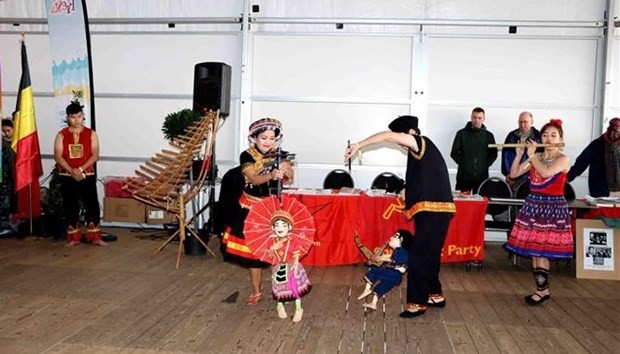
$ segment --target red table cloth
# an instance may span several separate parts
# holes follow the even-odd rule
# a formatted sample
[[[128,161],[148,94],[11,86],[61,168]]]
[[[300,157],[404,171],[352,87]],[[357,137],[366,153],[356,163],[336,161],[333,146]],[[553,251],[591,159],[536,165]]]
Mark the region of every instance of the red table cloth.
[[[301,194],[284,195],[285,198],[295,198],[306,205],[315,219],[317,232],[315,238],[316,244],[301,261],[305,265],[314,265],[319,266],[353,264],[366,261],[354,243],[354,234],[356,230],[363,244],[372,250],[376,247],[381,247],[396,230],[403,228],[413,231],[413,222],[408,222],[400,212],[404,205],[397,198],[385,196],[369,196],[363,193],[358,195],[327,194],[329,195]],[[482,261],[484,257],[484,221],[488,200],[484,199],[455,200],[456,213],[450,225],[442,253],[442,262]]]

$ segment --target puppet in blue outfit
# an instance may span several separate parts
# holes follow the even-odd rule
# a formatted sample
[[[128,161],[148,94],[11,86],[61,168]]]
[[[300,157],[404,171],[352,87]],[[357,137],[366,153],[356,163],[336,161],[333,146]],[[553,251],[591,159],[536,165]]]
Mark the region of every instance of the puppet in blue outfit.
[[[373,297],[371,302],[362,304],[364,307],[375,310],[379,298],[383,296],[395,287],[401,284],[403,275],[407,270],[408,260],[408,254],[407,247],[403,247],[403,243],[410,242],[413,236],[408,230],[400,229],[395,234],[390,237],[387,244],[393,252],[383,252],[373,255],[372,262],[381,261],[384,263],[380,266],[371,266],[369,270],[365,275],[366,287],[357,300],[362,300],[373,292]]]

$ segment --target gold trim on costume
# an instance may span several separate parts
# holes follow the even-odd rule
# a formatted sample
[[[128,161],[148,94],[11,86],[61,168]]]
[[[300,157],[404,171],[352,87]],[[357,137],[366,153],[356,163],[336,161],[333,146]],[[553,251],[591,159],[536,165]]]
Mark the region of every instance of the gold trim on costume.
[[[423,211],[428,212],[443,212],[456,213],[456,208],[454,202],[441,202],[423,201],[417,203],[403,213],[408,220],[412,218],[416,214]]]
[[[237,243],[229,240],[227,243],[227,248],[232,249],[246,253],[250,253],[251,254],[252,252],[249,247]]]
[[[419,148],[419,153],[417,154],[414,152],[410,150],[409,150],[413,157],[418,160],[421,160],[425,153],[426,149],[426,142],[424,138],[420,136],[421,146],[417,147]]]
[[[262,200],[262,198],[253,196],[245,192],[243,192],[243,193],[239,199],[239,203],[241,207],[248,209],[251,209],[253,205],[257,204],[258,203]]]
[[[83,144],[80,144],[79,141],[80,135],[83,130],[83,127],[76,131],[72,131],[69,128],[69,132],[71,132],[73,137],[73,144],[68,144],[69,152],[69,158],[74,159],[82,158],[84,155],[84,148]]]
[[[249,148],[248,147],[247,151],[252,157],[255,161],[253,165],[253,166],[256,171],[260,171],[264,166],[263,158],[263,154],[258,151],[255,146],[253,146]]]
[[[68,172],[64,169],[62,171],[58,173],[61,176],[66,176],[71,177],[72,175],[72,174]],[[83,174],[86,176],[94,176],[94,172],[84,172]]]
[[[67,234],[74,235],[72,234],[76,234],[81,231],[79,228],[75,228],[71,226],[70,225],[67,229]]]
[[[78,144],[70,144],[68,145],[69,151],[69,158],[72,159],[78,159],[83,157],[84,155],[84,148],[83,144],[82,144],[76,143]]]

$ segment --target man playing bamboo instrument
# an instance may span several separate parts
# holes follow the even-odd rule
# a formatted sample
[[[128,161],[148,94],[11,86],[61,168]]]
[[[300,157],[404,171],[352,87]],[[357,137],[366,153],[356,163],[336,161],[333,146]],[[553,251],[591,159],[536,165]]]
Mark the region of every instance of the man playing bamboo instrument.
[[[529,112],[525,111],[520,114],[518,120],[518,128],[508,133],[503,144],[511,144],[523,142],[530,140],[536,141],[537,143],[541,142],[540,132],[535,128],[533,126],[533,115]],[[502,163],[501,170],[506,179],[506,181],[514,191],[523,181],[527,180],[529,175],[525,174],[515,179],[510,177],[510,169],[516,154],[515,148],[502,148]],[[529,157],[525,152],[520,162],[526,161]]]
[[[606,196],[620,197],[620,118],[617,117],[610,120],[609,125],[606,132],[598,138],[592,141],[577,158],[574,165],[570,169],[566,179],[570,182],[580,175],[589,167],[588,183],[589,193],[592,197],[608,197]]]

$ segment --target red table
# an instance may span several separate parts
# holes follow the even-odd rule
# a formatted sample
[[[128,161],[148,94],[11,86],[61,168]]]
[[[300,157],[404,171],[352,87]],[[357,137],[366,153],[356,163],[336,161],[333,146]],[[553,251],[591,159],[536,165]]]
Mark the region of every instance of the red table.
[[[345,195],[333,194],[325,195],[293,194],[286,196],[295,198],[306,205],[315,218],[317,233],[315,238],[317,243],[302,260],[303,265],[339,265],[360,263],[366,260],[355,245],[353,232],[357,231],[363,244],[372,250],[376,247],[381,247],[396,230],[403,228],[413,231],[413,222],[407,222],[399,210],[404,205],[394,197],[370,196],[363,193],[359,195]],[[457,211],[450,225],[442,254],[442,263],[454,262],[482,261],[484,257],[484,220],[488,199],[476,200],[455,200]]]
[[[596,209],[590,209],[584,214],[583,218],[588,219],[594,219],[603,217],[610,218],[620,218],[620,207],[600,207]]]

